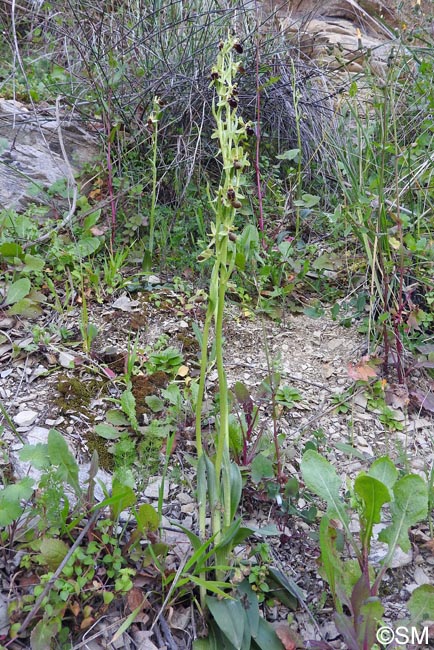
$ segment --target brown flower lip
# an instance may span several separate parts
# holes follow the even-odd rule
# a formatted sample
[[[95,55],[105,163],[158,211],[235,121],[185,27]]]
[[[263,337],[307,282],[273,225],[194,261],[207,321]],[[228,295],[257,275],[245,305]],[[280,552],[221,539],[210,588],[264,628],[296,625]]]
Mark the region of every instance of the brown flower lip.
[[[234,201],[236,198],[236,194],[234,189],[233,188],[229,188],[227,191],[227,197],[229,201]]]
[[[243,48],[241,44],[238,41],[234,43],[233,48],[237,53],[242,54],[243,52]]]

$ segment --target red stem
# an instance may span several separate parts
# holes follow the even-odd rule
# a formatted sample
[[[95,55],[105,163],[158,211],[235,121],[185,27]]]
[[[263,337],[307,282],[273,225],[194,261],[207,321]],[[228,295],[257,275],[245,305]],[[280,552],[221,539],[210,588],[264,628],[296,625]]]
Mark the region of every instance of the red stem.
[[[259,216],[259,229],[262,233],[264,230],[264,220],[262,194],[261,177],[259,161],[260,161],[260,150],[261,130],[260,126],[261,112],[261,104],[259,74],[259,22],[258,18],[259,14],[257,0],[255,0],[256,20],[257,39],[256,40],[256,68],[255,72],[256,76],[256,142],[255,169],[258,198]]]

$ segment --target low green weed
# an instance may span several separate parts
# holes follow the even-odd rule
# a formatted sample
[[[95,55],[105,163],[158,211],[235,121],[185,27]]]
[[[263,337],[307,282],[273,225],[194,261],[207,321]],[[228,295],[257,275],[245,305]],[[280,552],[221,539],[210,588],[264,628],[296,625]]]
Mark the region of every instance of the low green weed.
[[[350,495],[345,498],[341,497],[341,480],[329,462],[314,450],[309,450],[304,454],[301,465],[302,475],[307,488],[323,499],[327,505],[327,510],[320,523],[321,570],[329,585],[335,609],[335,623],[349,650],[375,647],[377,630],[383,619],[384,607],[381,601],[381,586],[385,573],[390,567],[395,551],[399,547],[405,552],[410,551],[409,528],[426,518],[428,505],[428,485],[419,475],[409,474],[400,477],[392,461],[387,457],[380,458],[373,463],[367,472],[360,472],[356,478],[346,485]],[[407,604],[410,614],[410,620],[402,624],[417,626],[434,616],[434,586],[422,585],[413,592]],[[383,527],[377,538],[387,545],[387,550],[378,568],[369,559],[374,536],[374,525],[381,523]],[[356,514],[361,529],[358,535],[350,531],[350,518]],[[346,547],[350,550],[348,556],[343,552]]]

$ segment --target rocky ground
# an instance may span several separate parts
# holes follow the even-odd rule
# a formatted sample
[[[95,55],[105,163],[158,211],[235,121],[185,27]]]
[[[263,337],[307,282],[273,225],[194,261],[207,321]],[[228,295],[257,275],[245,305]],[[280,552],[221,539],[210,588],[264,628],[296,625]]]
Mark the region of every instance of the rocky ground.
[[[97,326],[98,335],[87,354],[79,342],[80,310],[75,306],[61,314],[48,310],[36,323],[4,316],[0,322],[6,341],[0,347],[0,397],[22,440],[32,443],[45,442],[51,427],[63,433],[80,464],[82,481],[87,478],[95,425],[104,421],[105,412],[112,406],[108,398],[120,395],[118,379],[125,370],[125,361],[136,341],[138,374],[133,379],[138,404],[146,375],[139,370],[162,334],[167,335],[167,344],[177,347],[184,355],[187,376],[176,378],[181,385],[198,373],[198,349],[192,323],[202,324],[203,310],[199,293],[187,295],[169,283],[147,292],[114,296],[101,305],[91,305],[88,320]],[[363,358],[367,355],[366,340],[354,327],[344,328],[327,316],[317,319],[286,313],[280,323],[249,314],[234,303],[228,310],[225,326],[226,363],[230,386],[241,380],[254,395],[263,379],[270,375],[270,367],[280,371],[283,383],[297,389],[302,397],[278,422],[285,475],[299,477],[299,463],[306,444],[311,443],[333,463],[344,483],[375,459],[387,453],[400,468],[426,476],[434,461],[433,441],[434,421],[430,413],[399,392],[391,381],[386,392],[400,430],[384,425],[368,405],[367,391],[360,389],[347,393],[364,371]],[[291,624],[302,639],[323,638],[342,648],[332,620],[331,600],[324,595],[327,588],[318,573],[317,526],[294,516],[282,516],[275,500],[259,490],[246,490],[243,505],[243,518],[256,526],[277,525],[280,533],[269,540],[274,564],[291,577],[303,591],[304,599]],[[195,531],[194,471],[189,467],[189,454],[194,453],[193,419],[187,417],[179,430],[176,448],[170,460],[170,480],[165,488],[166,541],[172,546],[173,561],[179,563],[188,551],[188,543],[172,526],[175,521]],[[386,616],[393,620],[405,615],[405,603],[415,586],[433,582],[434,560],[428,522],[413,530],[411,552],[397,554],[385,582]],[[21,443],[3,418],[3,440],[12,451],[13,473],[22,477],[30,467],[17,459]],[[192,623],[190,609],[182,608],[173,615],[180,648],[188,646]],[[156,504],[160,479],[150,476],[142,482],[140,500]],[[409,392],[430,391],[430,383],[417,368],[410,376]],[[104,620],[91,633],[96,636],[88,648],[113,647],[104,645],[110,635]],[[270,620],[278,620],[288,612],[276,607],[266,612]],[[261,416],[266,432],[271,430],[270,415],[265,404]],[[99,479],[110,487],[110,470],[108,466],[99,470]],[[382,558],[381,543],[371,549],[374,563]],[[209,373],[208,395],[214,392],[217,373]],[[68,345],[61,341],[62,327],[73,334]],[[124,647],[136,647],[133,639],[124,634]],[[48,334],[38,340],[35,325]],[[339,393],[346,408],[337,408]],[[9,579],[5,577],[4,585],[13,590]],[[100,488],[96,498],[104,498]]]

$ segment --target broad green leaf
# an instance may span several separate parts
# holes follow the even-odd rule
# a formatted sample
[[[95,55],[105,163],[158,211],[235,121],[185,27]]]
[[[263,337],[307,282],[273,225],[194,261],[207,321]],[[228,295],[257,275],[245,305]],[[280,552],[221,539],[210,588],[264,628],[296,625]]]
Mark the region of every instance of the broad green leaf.
[[[161,412],[164,408],[164,401],[157,396],[153,395],[150,395],[144,398],[146,403],[152,411],[152,412],[156,413]]]
[[[74,247],[74,254],[79,258],[86,257],[92,254],[98,250],[101,245],[101,241],[98,237],[88,236],[84,237],[77,242]]]
[[[33,495],[33,479],[27,477],[16,483],[7,486],[2,490],[0,492],[0,526],[8,526],[22,514],[23,510],[21,506],[21,500],[26,501]]]
[[[274,630],[268,621],[261,617],[260,617],[259,621],[258,630],[255,638],[255,642],[260,649],[261,650],[284,650],[284,646],[277,636],[276,632]]]
[[[274,478],[274,473],[273,464],[271,460],[263,454],[259,453],[255,457],[251,465],[251,478],[254,483],[259,483],[262,479],[267,478]]]
[[[23,298],[15,303],[8,309],[7,314],[10,315],[18,315],[22,316],[26,318],[35,318],[42,314],[42,310],[40,306],[31,299],[29,298]]]
[[[30,642],[31,650],[47,650],[52,647],[52,642],[57,636],[61,628],[61,619],[57,617],[55,618],[51,618],[47,620],[43,619],[37,622],[30,635]]]
[[[338,588],[342,581],[342,576],[344,571],[343,567],[343,563],[336,549],[336,540],[337,530],[330,525],[330,520],[327,516],[323,516],[320,524],[319,539],[321,554],[321,568],[324,572],[324,576],[329,585],[335,606],[338,611],[342,612],[342,603],[349,604],[349,600],[346,597],[345,593],[338,593]]]
[[[398,472],[394,464],[389,457],[386,456],[379,458],[373,462],[367,474],[377,479],[383,483],[391,490],[395,484],[398,478]]]
[[[48,454],[48,445],[43,443],[39,443],[35,445],[25,445],[19,452],[20,461],[30,462],[32,466],[36,468],[41,470],[46,468],[50,466],[50,458]]]
[[[16,303],[23,299],[30,292],[31,286],[31,281],[27,278],[21,278],[9,286],[6,297],[5,302],[6,305],[11,305]]]
[[[68,446],[61,433],[54,429],[51,429],[48,434],[47,448],[49,457],[52,465],[57,466],[60,477],[68,483],[74,490],[78,496],[81,492],[78,477],[79,473],[77,463],[69,450]]]
[[[111,508],[113,519],[117,519],[122,511],[135,504],[137,499],[135,493],[131,487],[121,484],[118,480],[114,478],[112,484]]]
[[[22,247],[18,244],[14,242],[5,242],[0,245],[0,256],[10,258],[19,258],[23,255],[23,251]]]
[[[130,422],[134,429],[138,429],[138,423],[136,415],[136,401],[134,396],[131,390],[127,390],[122,393],[120,400],[121,406],[123,411],[127,416],[129,418]]]
[[[122,432],[117,428],[107,423],[102,423],[94,426],[94,431],[100,436],[108,440],[113,440],[119,438]]]
[[[305,599],[305,595],[303,592],[290,577],[286,575],[274,567],[269,567],[269,575],[268,579],[269,585],[275,596],[280,602],[290,609],[297,610],[298,601],[303,602]]]
[[[217,625],[233,646],[238,649],[240,648],[243,640],[246,617],[243,607],[239,601],[226,599],[220,600],[214,597],[206,596],[206,603]]]
[[[280,160],[284,160],[298,162],[300,151],[300,149],[296,148],[294,149],[288,150],[283,153],[276,156],[276,158]]]
[[[122,411],[115,409],[111,409],[107,411],[105,416],[107,421],[111,424],[117,426],[128,426],[129,422]]]
[[[158,513],[152,505],[148,504],[142,504],[138,509],[136,516],[137,521],[139,529],[143,532],[156,531],[160,524],[160,517]]]
[[[303,477],[307,487],[327,502],[328,508],[328,515],[332,518],[338,518],[344,525],[348,525],[348,517],[341,499],[339,493],[341,486],[341,480],[330,463],[317,452],[314,450],[307,450],[303,456],[301,463],[301,469]]]
[[[434,620],[434,585],[425,584],[418,587],[413,591],[411,596],[406,605],[411,615],[411,625],[416,625],[422,622]]]
[[[243,595],[246,600],[242,599],[243,605],[246,613],[247,621],[252,637],[255,638],[257,634],[259,623],[260,614],[259,611],[258,599],[256,593],[253,591],[251,586],[247,579],[245,579],[238,585],[237,589],[238,593]]]
[[[24,262],[25,266],[23,270],[27,271],[31,271],[38,272],[42,271],[45,265],[45,262],[43,258],[39,256],[34,256],[30,254],[26,254],[24,258]]]
[[[389,545],[389,550],[385,561],[389,562],[397,545],[406,553],[410,548],[410,543],[408,535],[408,529],[420,521],[426,518],[428,507],[428,490],[426,482],[419,475],[407,475],[397,481],[393,488],[394,498],[390,506],[392,521],[391,525],[380,532],[379,536],[379,540],[385,542]]]
[[[379,523],[381,520],[381,509],[383,505],[391,500],[391,494],[389,488],[382,482],[371,476],[360,474],[356,479],[354,483],[354,487],[355,493],[360,497],[362,510],[361,514],[362,532],[361,530],[362,543],[362,547],[369,551],[373,527],[374,523]]]
[[[49,571],[55,571],[64,559],[69,550],[69,546],[63,541],[59,539],[44,537],[41,542],[39,554],[35,557],[40,565],[48,567]]]

